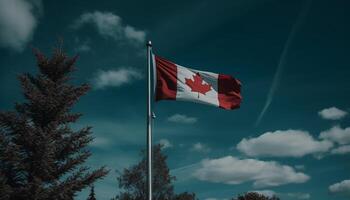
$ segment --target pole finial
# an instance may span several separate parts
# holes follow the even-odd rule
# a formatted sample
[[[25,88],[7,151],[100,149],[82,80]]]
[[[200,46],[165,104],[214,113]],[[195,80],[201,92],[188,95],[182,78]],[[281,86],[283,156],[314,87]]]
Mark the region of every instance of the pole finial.
[[[149,40],[146,45],[147,46],[152,46],[152,42]]]

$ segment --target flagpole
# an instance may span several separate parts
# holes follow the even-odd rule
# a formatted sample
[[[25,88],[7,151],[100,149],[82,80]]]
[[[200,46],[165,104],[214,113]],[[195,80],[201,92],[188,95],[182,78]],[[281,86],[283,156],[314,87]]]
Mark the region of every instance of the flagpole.
[[[147,150],[148,156],[147,168],[148,172],[147,174],[148,196],[148,200],[152,200],[152,119],[151,100],[152,96],[151,77],[151,54],[152,46],[151,41],[148,41],[146,45],[147,47]]]

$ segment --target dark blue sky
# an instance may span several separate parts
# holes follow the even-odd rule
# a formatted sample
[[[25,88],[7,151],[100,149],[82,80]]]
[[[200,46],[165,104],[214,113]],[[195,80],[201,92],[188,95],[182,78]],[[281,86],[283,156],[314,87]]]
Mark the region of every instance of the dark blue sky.
[[[345,200],[349,198],[350,189],[350,122],[348,113],[350,109],[350,72],[348,56],[350,51],[349,2],[345,0],[320,0],[316,1],[296,0],[174,1],[80,1],[0,0],[0,110],[11,110],[15,101],[22,101],[22,96],[16,76],[25,72],[36,73],[35,60],[29,47],[33,45],[49,55],[58,37],[64,38],[64,47],[72,55],[78,53],[80,57],[77,64],[78,70],[74,74],[73,83],[89,82],[94,88],[75,106],[74,110],[85,114],[74,128],[91,124],[96,138],[91,147],[93,155],[87,164],[96,167],[106,164],[111,171],[108,177],[96,183],[96,193],[100,200],[109,199],[118,192],[115,172],[135,163],[140,159],[139,151],[145,147],[146,132],[146,56],[145,41],[152,40],[154,53],[187,67],[208,71],[233,75],[242,82],[243,101],[240,109],[228,111],[213,107],[185,102],[163,101],[155,104],[154,142],[163,142],[173,176],[177,176],[175,191],[194,191],[200,200],[222,200],[247,191],[273,192],[285,199]],[[271,102],[259,122],[258,118],[269,98]],[[83,191],[76,199],[85,199],[88,191]],[[286,55],[281,59],[284,50]]]

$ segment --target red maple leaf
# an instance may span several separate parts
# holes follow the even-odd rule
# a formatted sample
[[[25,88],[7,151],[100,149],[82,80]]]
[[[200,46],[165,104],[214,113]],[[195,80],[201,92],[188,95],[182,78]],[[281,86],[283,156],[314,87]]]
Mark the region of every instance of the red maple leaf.
[[[198,92],[198,99],[199,97],[199,93],[203,94],[204,96],[207,92],[211,91],[211,85],[207,83],[203,83],[203,80],[199,73],[196,73],[196,75],[193,75],[193,80],[191,79],[185,78],[185,83],[190,87],[192,92]]]

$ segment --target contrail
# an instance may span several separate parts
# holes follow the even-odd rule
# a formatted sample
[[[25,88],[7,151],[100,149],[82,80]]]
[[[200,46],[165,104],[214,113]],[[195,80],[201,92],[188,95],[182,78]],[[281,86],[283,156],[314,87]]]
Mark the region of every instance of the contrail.
[[[175,175],[176,179],[177,177],[176,182],[178,183],[189,180],[189,179],[193,178],[193,174],[194,170],[195,170],[199,167],[201,163],[199,161],[198,163],[190,164],[185,166],[170,170],[170,173]]]
[[[200,164],[201,163],[196,163],[192,164],[181,167],[169,170],[172,172],[177,172],[193,168]]]
[[[308,0],[303,7],[301,11],[298,16],[296,21],[292,28],[290,33],[285,44],[281,55],[279,61],[276,72],[275,73],[271,87],[268,93],[268,95],[264,106],[256,121],[255,126],[259,125],[265,113],[269,107],[272,101],[276,90],[280,81],[281,75],[286,64],[288,52],[291,44],[295,37],[296,33],[302,24],[302,23],[306,17],[308,10],[309,10],[312,3],[312,0]]]

